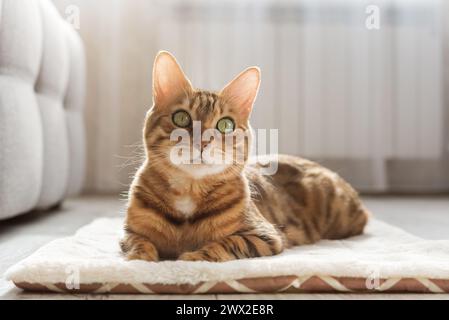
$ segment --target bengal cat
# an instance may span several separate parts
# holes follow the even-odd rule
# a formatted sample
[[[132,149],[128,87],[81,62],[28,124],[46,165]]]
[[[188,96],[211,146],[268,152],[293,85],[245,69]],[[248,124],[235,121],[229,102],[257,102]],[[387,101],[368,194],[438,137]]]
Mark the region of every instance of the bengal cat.
[[[249,118],[260,85],[260,70],[255,67],[246,69],[218,93],[194,89],[173,56],[167,52],[160,52],[156,57],[153,70],[153,92],[154,106],[147,112],[143,133],[146,159],[137,172],[130,188],[125,225],[125,234],[120,243],[123,252],[128,260],[158,261],[168,259],[221,262],[237,259],[276,255],[288,247],[313,243],[321,239],[340,239],[361,234],[367,221],[368,214],[354,189],[335,173],[313,162],[293,156],[278,156],[277,171],[274,175],[262,175],[259,165],[249,160],[250,135],[244,138],[243,162],[234,161],[226,164],[210,163],[203,161],[205,149],[224,154],[223,143],[214,139],[191,145],[191,149],[199,152],[199,162],[191,164],[173,163],[170,153],[178,142],[170,138],[174,130],[182,128],[193,135],[193,121],[201,121],[201,132],[207,129],[215,129],[223,136],[231,136],[238,130],[246,132],[250,129]]]

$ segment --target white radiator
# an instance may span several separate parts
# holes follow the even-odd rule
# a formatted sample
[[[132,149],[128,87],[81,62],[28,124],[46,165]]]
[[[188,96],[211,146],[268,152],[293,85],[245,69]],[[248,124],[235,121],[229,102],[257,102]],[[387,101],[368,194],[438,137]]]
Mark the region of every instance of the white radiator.
[[[443,149],[442,61],[440,17],[440,2],[431,0],[413,1],[310,1],[172,1],[158,3],[164,12],[156,23],[159,48],[171,51],[176,55],[194,84],[199,87],[218,90],[244,68],[251,65],[261,66],[264,81],[251,119],[255,128],[279,128],[279,151],[313,158],[390,159],[439,159]],[[377,5],[380,11],[380,30],[368,30],[365,25],[367,5]]]

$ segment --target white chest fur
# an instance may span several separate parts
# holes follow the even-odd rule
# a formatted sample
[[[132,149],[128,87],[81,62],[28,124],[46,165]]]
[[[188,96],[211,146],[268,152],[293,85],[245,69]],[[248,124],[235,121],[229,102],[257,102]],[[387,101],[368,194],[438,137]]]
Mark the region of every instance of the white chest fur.
[[[196,208],[196,205],[192,198],[188,196],[182,196],[175,200],[174,205],[176,210],[177,210],[181,213],[187,216],[189,216],[193,214]]]

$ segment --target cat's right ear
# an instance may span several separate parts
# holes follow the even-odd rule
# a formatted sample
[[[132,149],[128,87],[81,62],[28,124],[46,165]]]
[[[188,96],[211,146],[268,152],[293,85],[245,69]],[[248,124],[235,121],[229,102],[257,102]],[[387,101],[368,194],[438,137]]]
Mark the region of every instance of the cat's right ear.
[[[153,102],[156,107],[164,107],[182,100],[182,98],[188,96],[193,91],[191,83],[185,75],[178,63],[173,55],[166,51],[160,51],[155,58],[153,69]]]
[[[245,117],[249,117],[254,103],[257,96],[260,84],[261,73],[259,67],[250,67],[241,73],[224,88],[221,92],[222,97],[227,101],[238,106],[240,109],[240,113]]]

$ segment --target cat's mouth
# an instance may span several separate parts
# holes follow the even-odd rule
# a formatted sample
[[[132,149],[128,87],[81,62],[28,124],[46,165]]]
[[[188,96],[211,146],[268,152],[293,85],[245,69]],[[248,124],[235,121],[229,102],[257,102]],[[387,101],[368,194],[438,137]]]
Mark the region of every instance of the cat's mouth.
[[[216,155],[219,153],[208,152],[208,150],[204,150],[203,152],[197,152],[191,159],[191,163],[182,165],[181,169],[188,173],[196,178],[202,178],[206,176],[215,175],[220,173],[224,171],[228,167],[225,163],[221,158]]]
[[[208,176],[220,174],[224,171],[231,165],[232,165],[221,150],[207,148],[202,150],[193,150],[193,152],[185,154],[173,152],[169,159],[173,165],[180,169],[184,172],[196,179],[200,179]]]
[[[181,164],[176,166],[181,169],[181,170],[190,175],[196,179],[200,179],[205,177],[207,176],[216,175],[221,173],[226,170],[228,166],[224,164],[210,164],[203,162],[199,163],[201,164]]]
[[[191,162],[194,165],[206,165],[210,166],[215,165],[222,165],[223,160],[213,155],[212,156],[205,151],[202,152],[198,152],[192,155]]]

